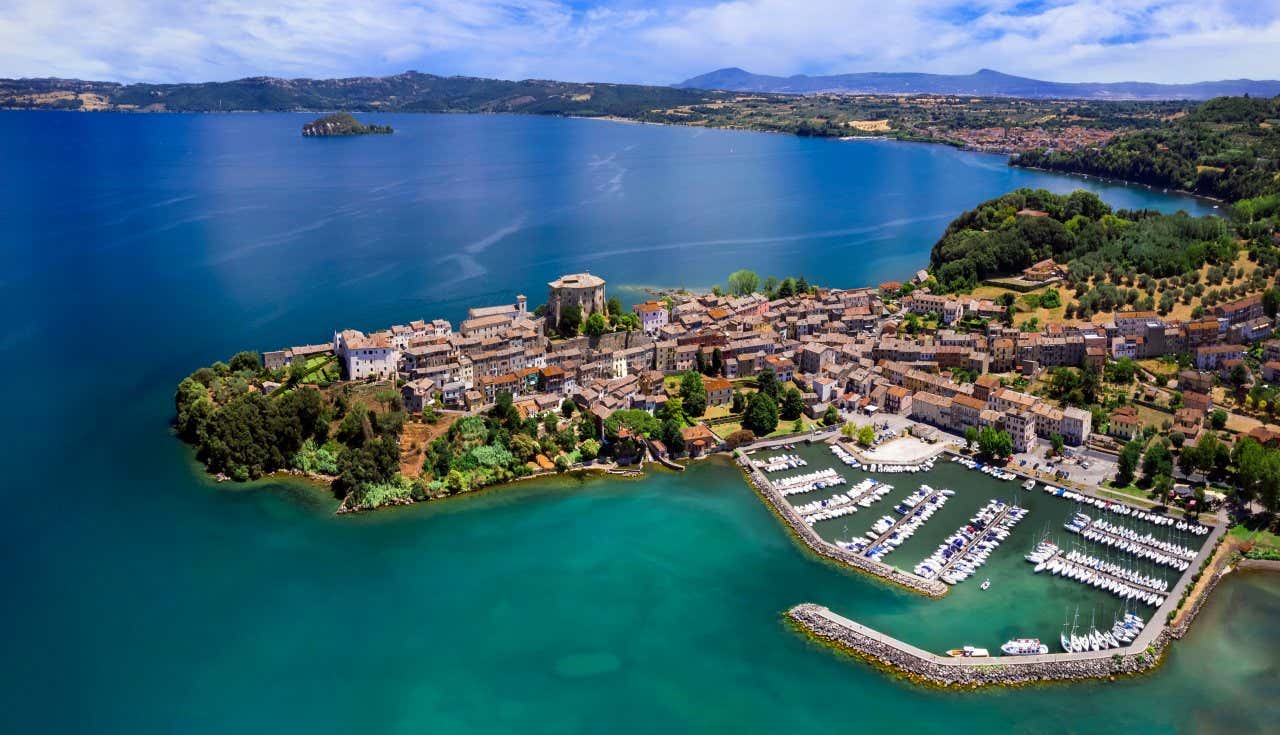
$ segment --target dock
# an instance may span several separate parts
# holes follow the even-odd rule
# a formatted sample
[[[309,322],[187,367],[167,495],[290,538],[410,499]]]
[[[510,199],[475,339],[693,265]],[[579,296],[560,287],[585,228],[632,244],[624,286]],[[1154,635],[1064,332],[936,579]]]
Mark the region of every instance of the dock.
[[[962,559],[985,538],[987,529],[995,528],[1006,518],[1015,506],[1006,504],[1004,508],[986,525],[982,532],[977,533],[957,552],[951,556],[939,570],[936,576],[940,578],[958,562]]]
[[[1129,580],[1106,571],[1098,569],[1070,560],[1059,550],[1046,560],[1046,564],[1050,563],[1055,560],[1060,560],[1071,567],[1086,571],[1092,574],[1101,576],[1109,580],[1134,589],[1145,594],[1153,594],[1159,596],[1162,600],[1171,593],[1166,590],[1162,590],[1145,584]],[[1085,584],[1083,580],[1072,580]],[[1044,571],[1048,571],[1047,567]]]
[[[942,490],[935,490],[923,498],[909,509],[908,512],[894,522],[888,529],[881,534],[867,546],[868,553],[872,550],[881,545],[889,538],[890,538],[904,526],[912,520],[916,510],[926,506],[938,498],[943,496]]]

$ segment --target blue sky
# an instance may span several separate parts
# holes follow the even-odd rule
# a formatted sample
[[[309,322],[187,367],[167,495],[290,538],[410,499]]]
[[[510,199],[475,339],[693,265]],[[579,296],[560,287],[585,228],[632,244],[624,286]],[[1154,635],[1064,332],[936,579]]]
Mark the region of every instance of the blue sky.
[[[966,73],[982,68],[1059,81],[1194,81],[1225,78],[1280,78],[1280,0],[921,0],[902,2],[891,0],[600,0],[312,0],[168,2],[141,0],[8,0],[0,18],[0,77],[57,76],[126,81],[205,81],[258,75],[327,77],[389,74],[411,69],[440,74],[666,84],[729,65],[769,74],[899,71]]]

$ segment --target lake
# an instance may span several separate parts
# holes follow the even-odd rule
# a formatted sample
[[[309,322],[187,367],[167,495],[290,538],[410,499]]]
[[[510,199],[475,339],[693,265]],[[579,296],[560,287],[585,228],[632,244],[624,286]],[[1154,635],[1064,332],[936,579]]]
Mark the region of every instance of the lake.
[[[807,642],[784,625],[780,613],[807,600],[893,625],[925,610],[943,626],[946,617],[926,600],[813,560],[795,545],[732,469],[719,461],[635,481],[553,480],[440,504],[335,519],[331,497],[287,482],[233,487],[208,482],[167,428],[175,383],[192,369],[237,351],[328,340],[334,327],[374,328],[425,316],[458,319],[470,303],[504,303],[523,291],[537,304],[554,275],[588,268],[633,302],[643,286],[707,286],[739,267],[843,287],[904,278],[926,263],[931,244],[959,211],[1017,186],[1094,189],[1115,206],[1212,211],[1201,202],[1151,191],[1007,168],[1001,158],[926,145],[808,140],[775,135],[524,117],[364,116],[397,127],[393,136],[314,140],[299,136],[305,114],[148,115],[4,112],[0,114],[0,303],[10,325],[0,336],[5,367],[1,547],[8,572],[0,723],[10,732],[585,732],[847,730],[937,732],[984,728],[1015,732],[1254,732],[1268,727],[1278,695],[1280,586],[1265,577],[1242,575],[1223,584],[1190,636],[1154,675],[1121,682],[956,695],[911,687]]]

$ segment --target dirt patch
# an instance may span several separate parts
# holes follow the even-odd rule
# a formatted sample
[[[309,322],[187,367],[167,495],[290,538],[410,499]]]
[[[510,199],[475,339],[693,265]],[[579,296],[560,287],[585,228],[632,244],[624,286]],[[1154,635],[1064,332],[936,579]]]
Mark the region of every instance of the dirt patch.
[[[846,122],[846,126],[865,132],[887,132],[891,130],[889,120],[885,119],[879,120],[854,120]]]
[[[404,425],[400,440],[401,452],[400,473],[413,480],[422,475],[422,467],[428,445],[435,438],[446,433],[451,425],[461,416],[457,414],[445,414],[435,424],[431,424],[415,421],[408,422]]]

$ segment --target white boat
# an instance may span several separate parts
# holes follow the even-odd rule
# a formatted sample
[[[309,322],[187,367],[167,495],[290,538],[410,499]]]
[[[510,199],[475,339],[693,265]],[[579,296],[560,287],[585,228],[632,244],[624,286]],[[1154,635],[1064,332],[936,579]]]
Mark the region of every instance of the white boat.
[[[948,655],[954,657],[989,657],[989,653],[987,649],[970,646],[966,645],[959,649],[951,649],[947,651]]]
[[[1042,655],[1048,653],[1048,646],[1040,642],[1040,639],[1028,639],[1024,638],[1011,640],[1002,645],[1001,649],[1004,654],[1011,656]]]
[[[987,590],[991,586],[991,582],[988,577],[980,586],[980,590]]]

